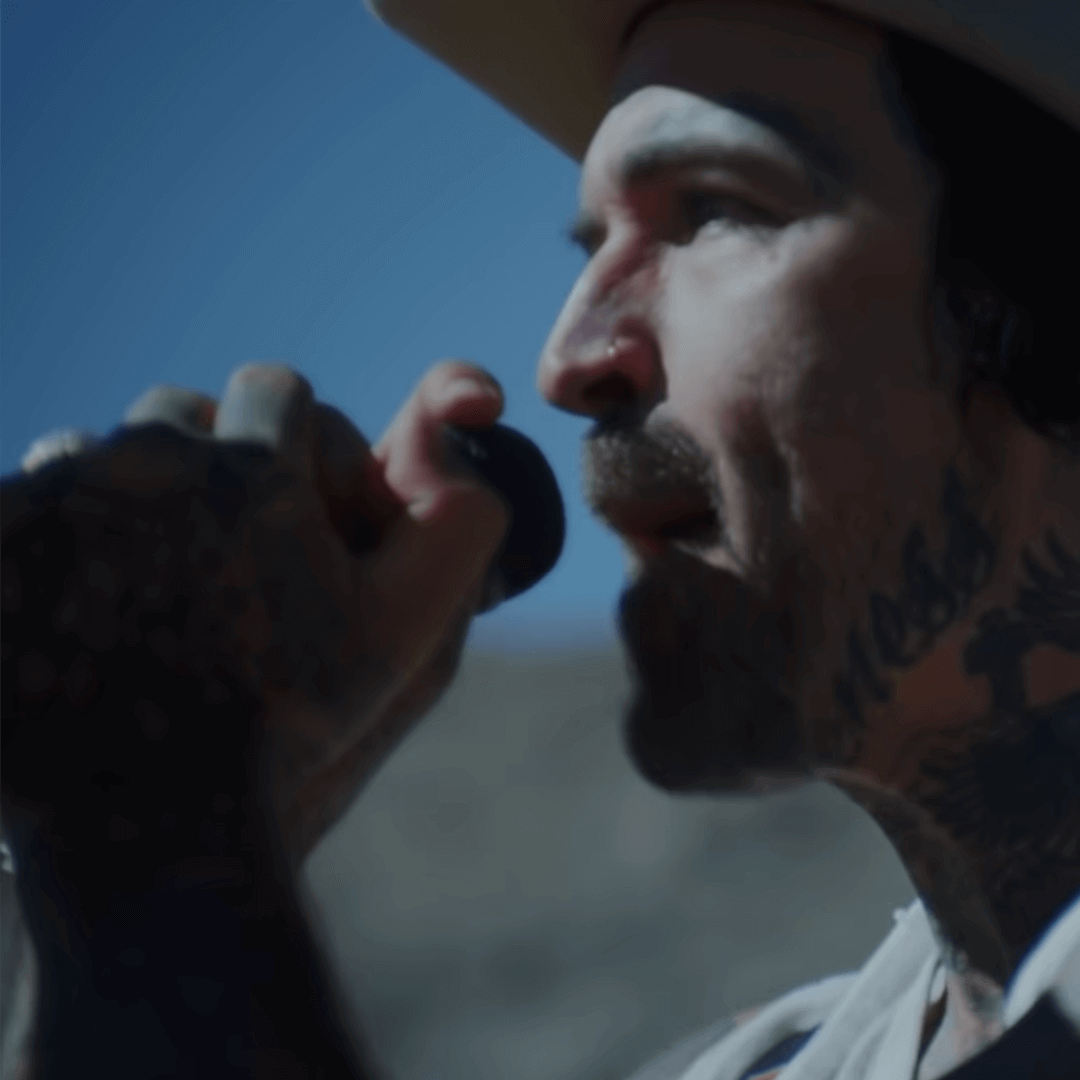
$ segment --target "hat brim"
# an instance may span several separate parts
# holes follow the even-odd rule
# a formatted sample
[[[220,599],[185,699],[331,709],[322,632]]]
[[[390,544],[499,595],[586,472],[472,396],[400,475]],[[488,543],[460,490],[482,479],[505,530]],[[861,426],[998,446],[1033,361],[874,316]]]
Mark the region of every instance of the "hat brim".
[[[649,0],[365,0],[376,16],[503,104],[510,111],[579,162],[607,110],[623,32]],[[1074,0],[1028,0],[1022,5],[989,4],[982,0],[830,0],[837,10],[910,33],[992,73],[1080,131],[1080,5]]]

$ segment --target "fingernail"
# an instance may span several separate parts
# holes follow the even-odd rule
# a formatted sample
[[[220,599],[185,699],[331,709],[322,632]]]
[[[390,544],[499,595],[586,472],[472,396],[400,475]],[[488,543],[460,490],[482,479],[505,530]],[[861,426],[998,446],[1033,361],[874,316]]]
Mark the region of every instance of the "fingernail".
[[[455,379],[446,386],[438,398],[438,405],[445,407],[464,399],[479,396],[497,396],[497,391],[490,384],[475,378],[466,376]]]
[[[187,434],[197,437],[207,437],[212,432],[215,418],[215,406],[213,401],[198,392],[170,386],[158,386],[152,388],[130,406],[124,417],[124,425],[135,426],[158,422],[169,424]]]

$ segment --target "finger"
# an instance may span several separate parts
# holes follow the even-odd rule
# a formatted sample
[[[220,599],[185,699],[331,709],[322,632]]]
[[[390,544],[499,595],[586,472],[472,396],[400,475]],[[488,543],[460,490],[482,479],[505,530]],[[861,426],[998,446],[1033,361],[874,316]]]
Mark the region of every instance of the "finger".
[[[40,437],[31,444],[22,458],[20,464],[24,472],[31,473],[53,462],[68,457],[76,456],[100,442],[100,438],[94,433],[76,429],[66,429],[52,432]]]
[[[418,521],[412,510],[400,515],[376,552],[366,562],[366,578],[383,600],[371,609],[379,612],[379,633],[406,680],[411,680],[432,657],[460,617],[462,602],[471,597],[476,605],[480,602],[483,579],[509,524],[509,513],[497,494],[475,481],[457,480],[444,484]]]
[[[404,505],[386,483],[382,465],[374,457],[366,439],[345,415],[333,407],[317,403],[314,408],[316,459],[316,484],[331,522],[350,550],[357,553],[374,547],[392,523],[404,510]]]
[[[145,393],[130,406],[124,417],[124,424],[129,427],[155,423],[165,423],[187,435],[197,438],[206,438],[212,433],[217,405],[215,401],[206,395],[187,389],[168,386],[155,386]]]
[[[458,470],[443,451],[441,437],[445,423],[479,426],[495,423],[503,408],[502,393],[494,379],[480,368],[461,361],[448,361],[431,368],[374,449],[374,457],[384,465],[387,485],[407,506],[368,563],[366,576],[386,599],[374,608],[384,613],[379,630],[390,645],[405,678],[413,678],[444,640],[468,596],[479,602],[483,579],[509,524],[509,514],[500,496],[472,474]]]
[[[217,411],[214,423],[214,435],[218,440],[257,443],[275,452],[299,456],[310,467],[313,450],[311,444],[314,399],[311,386],[302,376],[285,365],[275,364],[248,364],[238,369],[231,377]]]
[[[434,498],[444,485],[465,475],[444,448],[441,442],[444,424],[451,423],[467,426],[486,426],[494,423],[502,412],[503,400],[499,384],[483,369],[461,361],[447,361],[431,369],[399,412],[374,450],[375,457],[385,465],[387,483],[404,502],[419,509]]]

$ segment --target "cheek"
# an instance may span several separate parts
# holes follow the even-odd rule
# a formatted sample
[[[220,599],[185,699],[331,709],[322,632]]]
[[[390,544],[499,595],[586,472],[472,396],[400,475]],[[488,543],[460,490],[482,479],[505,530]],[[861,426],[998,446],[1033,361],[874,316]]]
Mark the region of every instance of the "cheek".
[[[796,455],[801,482],[801,525],[806,541],[814,546],[817,562],[830,568],[830,576],[838,581],[860,575],[874,559],[873,545],[892,517],[888,511],[881,456],[868,451],[858,431],[846,423],[837,423],[828,438],[807,437],[799,446]]]
[[[760,401],[764,415],[776,412],[777,397],[787,393],[797,374],[805,347],[805,319],[799,308],[800,299],[773,267],[762,267],[763,253],[753,260],[733,244],[717,242],[700,252],[675,252],[665,268],[659,329],[670,407],[714,431],[719,418],[724,430],[720,435],[722,443],[759,438],[749,430],[763,421],[746,410],[748,401]]]
[[[808,424],[817,424],[822,434],[831,432],[839,421],[853,427],[867,447],[912,456],[931,451],[941,440],[940,415],[931,415],[926,373],[931,363],[923,274],[926,262],[916,257],[911,238],[890,228],[873,228],[853,222],[845,229],[837,229],[830,244],[817,244],[819,259],[803,264],[804,304],[814,310],[815,331],[824,361],[808,371],[804,394],[805,414]]]
[[[934,465],[946,460],[956,441],[955,417],[919,376],[923,341],[917,301],[917,263],[908,238],[857,222],[824,220],[810,223],[769,245],[727,238],[672,252],[664,268],[661,334],[670,408],[708,441],[724,466],[745,474],[747,465],[767,453],[781,456],[790,483],[791,518],[831,570],[857,573],[870,563],[872,542],[932,496]]]
[[[718,416],[718,432],[721,443],[733,456],[740,458],[769,452],[772,445],[772,436],[768,425],[765,403],[757,397],[743,396],[728,402],[720,408]]]
[[[824,217],[792,225],[781,233],[767,237],[739,232],[704,238],[687,247],[668,251],[664,261],[660,328],[669,384],[683,382],[687,401],[703,390],[717,400],[751,393],[764,401],[774,422],[808,423],[818,414],[826,423],[839,389],[855,390],[874,375],[865,362],[875,356],[879,373],[889,361],[881,342],[896,339],[898,323],[912,324],[909,288],[886,274],[881,251],[865,251],[863,232],[855,222]],[[867,288],[879,290],[877,298],[866,294]],[[872,276],[873,287],[859,283]]]

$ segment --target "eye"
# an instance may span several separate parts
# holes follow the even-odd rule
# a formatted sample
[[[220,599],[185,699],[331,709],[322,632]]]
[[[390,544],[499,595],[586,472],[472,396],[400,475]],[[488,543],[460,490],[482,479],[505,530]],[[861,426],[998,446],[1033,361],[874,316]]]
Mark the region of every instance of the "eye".
[[[598,222],[589,220],[577,223],[570,227],[566,235],[571,243],[583,251],[587,260],[591,259],[603,244],[606,237],[606,229]]]
[[[674,243],[689,244],[703,228],[714,223],[739,226],[777,226],[781,224],[776,215],[756,207],[742,199],[732,195],[702,190],[684,190],[677,194],[674,233]]]

